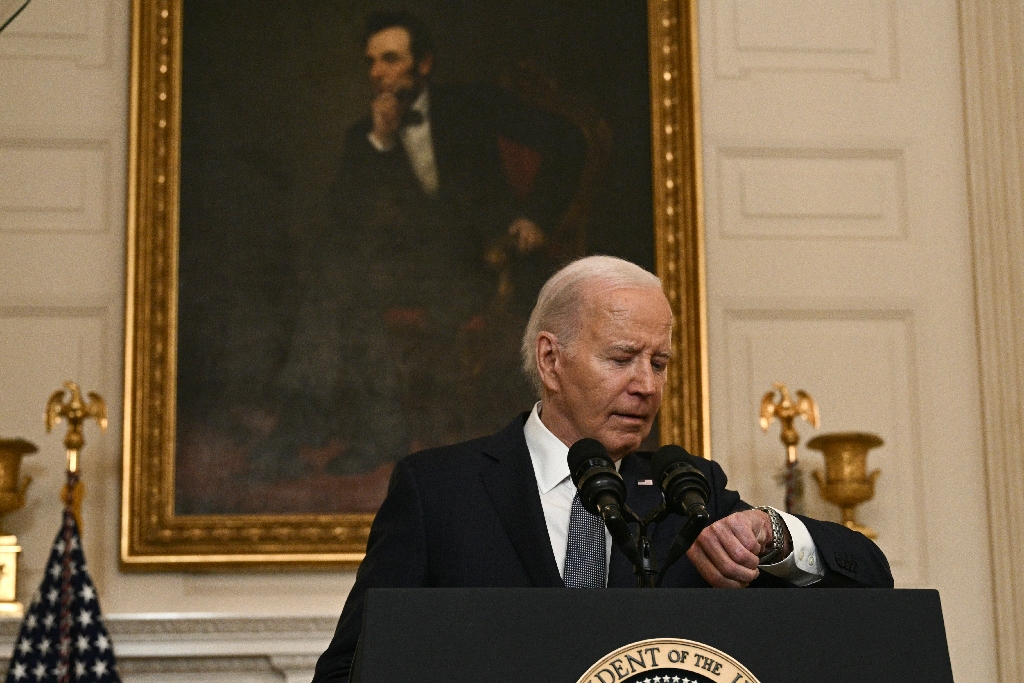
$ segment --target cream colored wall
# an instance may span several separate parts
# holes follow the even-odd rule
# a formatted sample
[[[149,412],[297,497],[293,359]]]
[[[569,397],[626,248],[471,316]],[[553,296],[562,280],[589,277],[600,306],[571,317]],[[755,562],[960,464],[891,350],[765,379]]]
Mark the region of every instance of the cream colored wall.
[[[982,454],[956,5],[953,1],[835,0],[701,0],[700,11],[713,453],[751,500],[779,504],[780,493],[769,475],[780,459],[776,431],[766,438],[756,429],[756,402],[776,378],[812,392],[821,405],[824,430],[863,429],[880,433],[888,442],[870,458],[882,471],[877,499],[863,507],[863,520],[877,528],[900,585],[940,589],[956,676],[961,681],[994,679],[994,635]],[[27,461],[26,472],[35,477],[28,507],[4,520],[25,546],[20,595],[28,600],[57,527],[63,455],[59,436],[43,434],[41,412],[48,393],[70,377],[108,397],[112,428],[102,437],[90,426],[85,454],[85,548],[107,612],[338,613],[353,578],[350,572],[233,575],[125,574],[117,569],[128,38],[128,3],[111,0],[34,0],[0,40],[0,435],[26,437],[44,450]],[[828,518],[835,516],[809,490],[810,511]]]
[[[869,464],[882,470],[875,499],[861,507],[861,520],[878,531],[899,587],[937,588],[941,595],[955,676],[960,680],[995,680],[995,642],[968,207],[957,2],[950,0],[899,2],[888,0],[706,0],[700,4],[712,451],[750,501],[781,506],[782,488],[774,479],[784,460],[776,426],[763,436],[757,423],[759,399],[777,379],[810,392],[821,408],[822,431],[871,431],[887,442],[869,456]],[[806,506],[813,516],[837,520],[836,510],[823,503],[808,480]],[[820,454],[804,451],[805,468],[822,467]]]

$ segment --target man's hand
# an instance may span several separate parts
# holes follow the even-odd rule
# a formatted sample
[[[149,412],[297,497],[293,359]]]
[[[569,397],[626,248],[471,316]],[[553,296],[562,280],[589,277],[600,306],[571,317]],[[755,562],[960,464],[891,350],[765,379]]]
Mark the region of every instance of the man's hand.
[[[545,241],[545,235],[538,225],[532,221],[526,218],[518,218],[509,226],[508,234],[516,240],[516,247],[519,253],[528,253],[542,246]]]
[[[772,539],[771,523],[767,514],[759,510],[748,510],[734,513],[705,528],[686,554],[700,574],[711,586],[721,588],[744,588],[759,575],[758,558]]]
[[[371,101],[371,109],[373,125],[371,134],[377,143],[384,149],[389,149],[394,145],[402,114],[402,109],[399,99],[393,92],[381,92]]]

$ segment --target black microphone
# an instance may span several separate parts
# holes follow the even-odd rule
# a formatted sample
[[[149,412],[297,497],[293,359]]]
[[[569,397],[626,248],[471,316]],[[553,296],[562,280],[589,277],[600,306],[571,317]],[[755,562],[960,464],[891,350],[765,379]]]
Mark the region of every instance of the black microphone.
[[[622,512],[626,495],[625,485],[606,449],[598,440],[588,438],[577,441],[570,447],[567,459],[572,481],[577,488],[581,502],[585,509],[603,520],[610,533],[615,544],[620,547],[630,560],[639,559],[635,541]]]
[[[688,551],[702,530],[708,525],[710,518],[706,505],[710,492],[710,487],[705,477],[698,469],[687,463],[688,453],[678,445],[667,445],[658,449],[652,457],[652,468],[655,483],[664,494],[667,508],[671,511],[684,516],[686,520],[672,544],[656,583],[660,586],[668,568]]]
[[[705,505],[710,493],[709,483],[701,472],[686,461],[689,455],[684,449],[676,445],[667,445],[658,449],[653,456],[651,463],[655,483],[664,494],[667,507],[673,512],[688,517],[704,518],[705,522],[710,518]]]

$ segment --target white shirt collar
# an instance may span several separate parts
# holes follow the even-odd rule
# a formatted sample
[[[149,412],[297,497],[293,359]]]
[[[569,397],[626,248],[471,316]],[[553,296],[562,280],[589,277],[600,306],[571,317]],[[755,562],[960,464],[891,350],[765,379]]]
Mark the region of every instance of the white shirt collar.
[[[421,114],[424,122],[429,121],[429,96],[427,88],[425,86],[416,98],[412,103],[409,108]]]
[[[524,427],[524,434],[541,496],[546,494],[570,477],[567,461],[568,447],[543,424],[540,418],[541,402],[537,401]]]

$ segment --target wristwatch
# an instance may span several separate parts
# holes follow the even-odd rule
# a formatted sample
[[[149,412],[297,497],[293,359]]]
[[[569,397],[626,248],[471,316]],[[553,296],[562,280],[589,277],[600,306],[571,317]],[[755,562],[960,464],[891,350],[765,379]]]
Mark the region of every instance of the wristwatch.
[[[772,508],[758,505],[755,509],[765,512],[769,517],[772,529],[772,540],[766,548],[764,553],[759,556],[759,565],[768,565],[776,563],[784,559],[786,527],[780,514]]]

